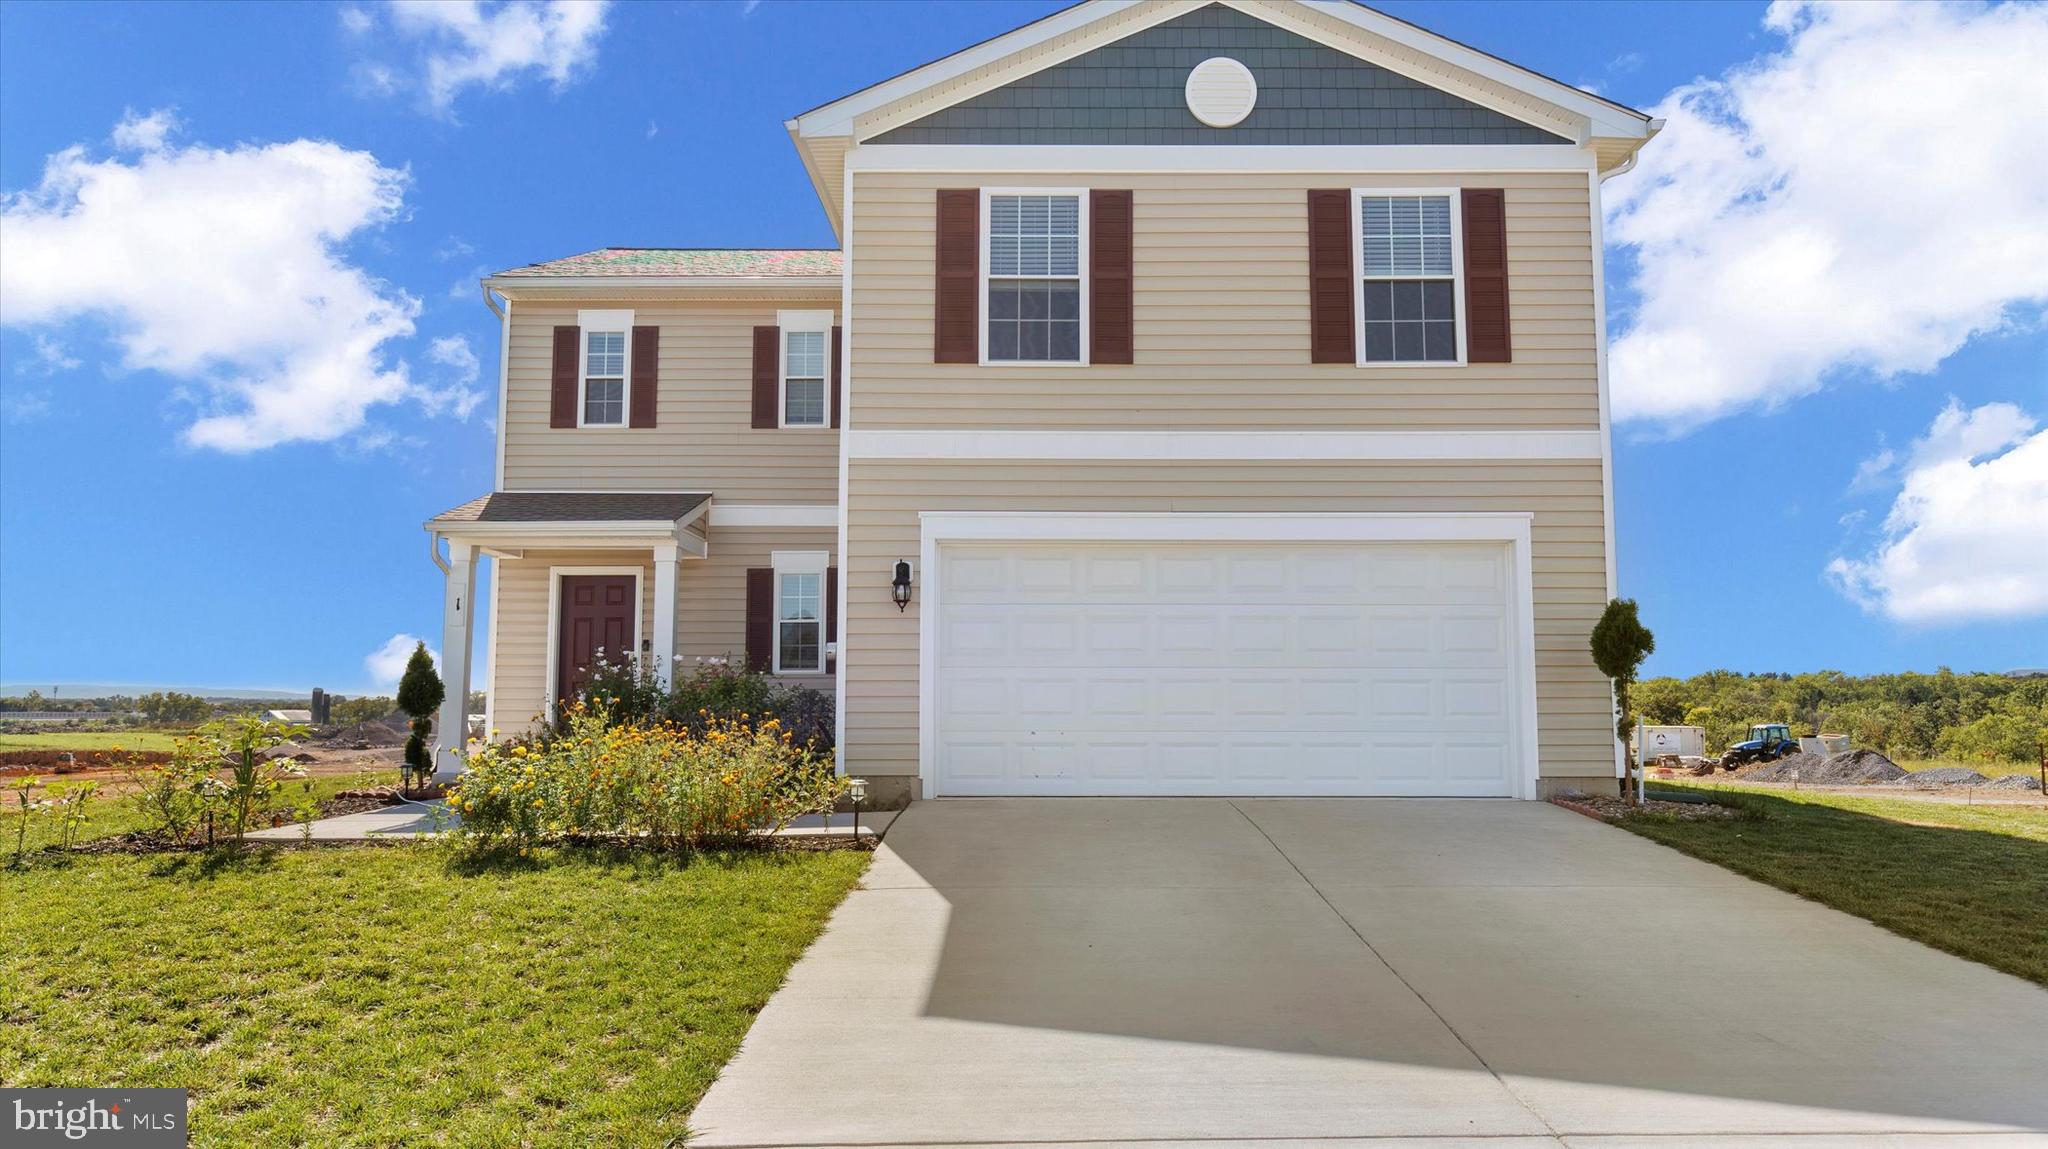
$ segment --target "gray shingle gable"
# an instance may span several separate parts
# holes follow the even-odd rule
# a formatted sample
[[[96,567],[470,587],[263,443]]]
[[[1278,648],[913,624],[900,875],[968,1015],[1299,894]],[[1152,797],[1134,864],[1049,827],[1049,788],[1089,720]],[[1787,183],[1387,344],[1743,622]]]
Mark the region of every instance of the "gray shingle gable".
[[[1232,8],[1214,3],[881,134],[870,142],[882,144],[1080,145],[1258,144],[1262,145],[1559,144],[1570,140],[1256,19]],[[1200,124],[1185,106],[1184,87],[1188,71],[1203,60],[1220,55],[1237,59],[1251,70],[1260,88],[1256,108],[1244,122],[1229,129]]]

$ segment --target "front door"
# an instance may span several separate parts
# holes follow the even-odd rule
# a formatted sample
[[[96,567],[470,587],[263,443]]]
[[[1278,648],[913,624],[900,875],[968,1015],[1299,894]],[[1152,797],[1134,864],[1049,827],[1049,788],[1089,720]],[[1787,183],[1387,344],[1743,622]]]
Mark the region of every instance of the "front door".
[[[636,579],[630,575],[562,575],[561,579],[556,678],[556,701],[565,702],[575,698],[600,655],[615,662],[634,653],[634,635],[638,609]]]

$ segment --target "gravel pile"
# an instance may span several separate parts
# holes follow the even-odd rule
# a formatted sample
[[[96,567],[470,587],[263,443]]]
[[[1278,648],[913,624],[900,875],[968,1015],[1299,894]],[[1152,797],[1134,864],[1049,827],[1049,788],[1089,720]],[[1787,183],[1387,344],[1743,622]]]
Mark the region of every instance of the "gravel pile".
[[[1804,785],[1859,785],[1895,782],[1908,776],[1907,772],[1876,751],[1864,749],[1824,758],[1805,752],[1796,753],[1744,776],[1745,781],[1792,782],[1796,771],[1798,782]]]
[[[1973,786],[1985,784],[1988,780],[1984,775],[1970,769],[1959,767],[1936,767],[1909,773],[1899,780],[1900,785],[1916,788],[1934,788],[1952,786]]]
[[[2000,790],[2016,790],[2035,791],[2040,789],[2040,781],[2035,775],[2023,774],[2011,774],[1997,778],[1985,783],[1985,788]]]
[[[386,748],[404,745],[407,737],[381,721],[369,721],[342,728],[336,731],[324,740],[328,745],[363,749]]]

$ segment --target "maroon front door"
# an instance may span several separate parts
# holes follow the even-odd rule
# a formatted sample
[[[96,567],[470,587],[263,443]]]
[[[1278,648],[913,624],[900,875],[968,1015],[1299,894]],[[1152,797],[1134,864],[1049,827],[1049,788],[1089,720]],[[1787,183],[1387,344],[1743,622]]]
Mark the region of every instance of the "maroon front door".
[[[604,658],[616,662],[634,653],[633,638],[638,607],[635,593],[636,581],[632,575],[563,575],[561,579],[556,681],[558,702],[572,700],[586,680],[601,651]]]

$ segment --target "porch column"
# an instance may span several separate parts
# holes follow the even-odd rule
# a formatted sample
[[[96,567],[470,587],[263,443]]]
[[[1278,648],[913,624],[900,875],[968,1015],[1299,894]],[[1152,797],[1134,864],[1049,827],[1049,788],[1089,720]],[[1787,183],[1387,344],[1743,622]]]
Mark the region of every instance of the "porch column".
[[[455,753],[463,749],[467,736],[467,702],[470,691],[470,653],[471,619],[475,587],[475,549],[472,544],[450,539],[444,596],[444,625],[441,649],[441,676],[446,693],[438,718],[435,755],[436,779],[448,780],[457,776],[464,767]]]
[[[677,600],[677,576],[679,549],[675,542],[656,544],[653,550],[654,564],[652,636],[651,656],[660,681],[665,687],[672,685],[674,677],[675,627]]]

